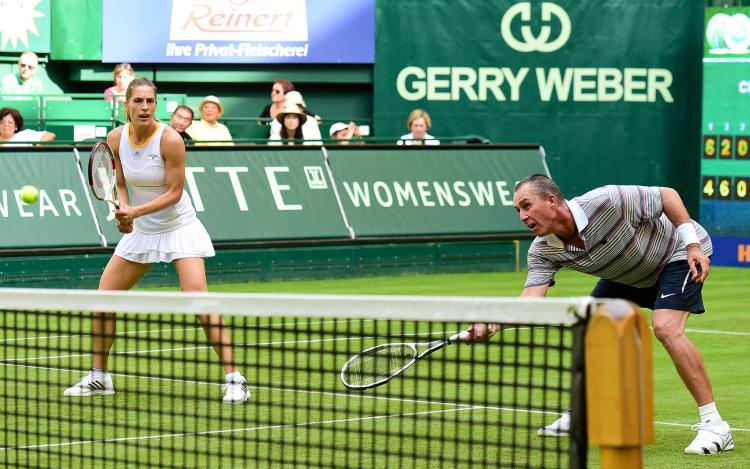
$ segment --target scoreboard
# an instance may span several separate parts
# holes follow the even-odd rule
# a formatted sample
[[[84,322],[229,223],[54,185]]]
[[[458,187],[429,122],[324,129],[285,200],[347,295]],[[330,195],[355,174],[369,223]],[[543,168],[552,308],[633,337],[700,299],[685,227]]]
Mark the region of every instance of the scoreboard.
[[[710,233],[714,242],[714,264],[750,266],[750,8],[706,8],[706,34],[704,59],[702,131],[703,141],[701,164],[701,185],[700,222]]]

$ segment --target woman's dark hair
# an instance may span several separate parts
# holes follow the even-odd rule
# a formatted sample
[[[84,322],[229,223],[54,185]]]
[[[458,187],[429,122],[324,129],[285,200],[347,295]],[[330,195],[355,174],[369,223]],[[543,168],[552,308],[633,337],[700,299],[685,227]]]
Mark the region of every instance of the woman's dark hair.
[[[24,121],[19,111],[13,108],[8,107],[0,108],[0,120],[4,118],[8,115],[11,115],[16,125],[16,129],[15,133],[17,133],[23,129]]]
[[[282,127],[280,133],[281,140],[304,139],[304,135],[303,134],[301,125],[296,128],[293,135],[290,135],[286,127],[282,123]]]

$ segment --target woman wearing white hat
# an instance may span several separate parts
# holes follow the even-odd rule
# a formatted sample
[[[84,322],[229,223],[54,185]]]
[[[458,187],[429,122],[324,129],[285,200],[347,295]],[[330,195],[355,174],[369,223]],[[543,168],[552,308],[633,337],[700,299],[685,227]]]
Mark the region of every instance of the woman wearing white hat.
[[[197,142],[195,145],[233,145],[231,134],[226,126],[217,121],[224,114],[224,108],[218,97],[209,94],[200,102],[199,109],[202,118],[198,121],[194,121],[185,131]]]

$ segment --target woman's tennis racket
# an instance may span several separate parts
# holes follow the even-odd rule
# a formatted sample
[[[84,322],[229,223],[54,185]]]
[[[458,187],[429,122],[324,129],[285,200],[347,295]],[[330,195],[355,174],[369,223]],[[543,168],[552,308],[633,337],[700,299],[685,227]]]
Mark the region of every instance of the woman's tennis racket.
[[[116,184],[116,176],[114,155],[109,145],[105,142],[98,142],[91,151],[88,167],[89,182],[93,193],[98,200],[109,202],[118,208]]]
[[[361,390],[368,389],[384,384],[403,373],[417,362],[436,351],[465,338],[470,334],[466,331],[462,331],[447,338],[426,343],[394,343],[378,345],[367,349],[351,357],[344,365],[341,372],[341,381],[349,389]]]

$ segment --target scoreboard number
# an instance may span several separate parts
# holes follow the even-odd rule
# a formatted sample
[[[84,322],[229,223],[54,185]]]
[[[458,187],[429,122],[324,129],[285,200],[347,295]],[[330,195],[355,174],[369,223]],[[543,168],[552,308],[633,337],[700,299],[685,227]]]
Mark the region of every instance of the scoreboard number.
[[[726,200],[727,199],[731,199],[732,195],[732,190],[731,177],[721,176],[718,179],[718,198]]]
[[[720,149],[719,158],[722,159],[733,159],[733,138],[730,136],[719,136],[719,143]]]
[[[748,185],[750,185],[750,178],[746,177],[735,177],[735,184],[734,199],[744,201],[750,201],[750,195],[748,192]]]
[[[702,198],[707,199],[714,199],[716,195],[716,184],[714,176],[704,176],[703,179]]]
[[[735,144],[735,151],[736,159],[750,159],[750,137],[746,136],[737,136]]]
[[[704,136],[704,158],[711,159],[715,158],[716,156],[717,136]]]

